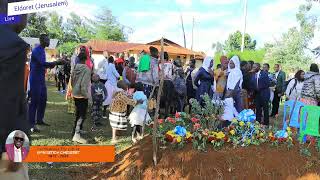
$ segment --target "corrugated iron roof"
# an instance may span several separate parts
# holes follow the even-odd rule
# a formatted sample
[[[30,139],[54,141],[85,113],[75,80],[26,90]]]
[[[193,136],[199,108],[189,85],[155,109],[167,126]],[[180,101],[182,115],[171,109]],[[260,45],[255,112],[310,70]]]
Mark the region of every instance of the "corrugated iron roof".
[[[156,47],[160,52],[162,46],[158,45],[157,45],[160,41],[161,40],[154,41],[146,44],[134,43],[122,42],[118,41],[98,40],[91,40],[86,43],[82,44],[86,46],[91,46],[93,51],[100,52],[106,51],[110,53],[119,53],[132,51],[138,53],[144,50],[149,53],[149,47],[152,46]],[[201,52],[196,52],[183,47],[171,41],[166,39],[166,42],[164,47],[164,51],[168,52],[169,54],[182,55],[195,55],[197,59],[199,59],[204,58],[205,54]]]
[[[164,46],[164,51],[168,52],[169,54],[184,55],[190,55],[203,56],[203,54],[198,52],[192,51],[188,49],[181,47],[172,46],[168,45],[169,46]],[[143,50],[147,52],[149,52],[149,47],[152,46],[156,48],[160,51],[161,50],[161,46],[159,45],[139,45],[141,46],[136,46],[128,49],[129,51],[140,52]]]
[[[101,52],[105,51],[113,53],[120,53],[125,51],[125,50],[135,46],[142,45],[138,43],[132,43],[116,41],[100,40],[91,40],[86,43],[83,45],[90,46],[91,46],[93,51],[101,51]]]

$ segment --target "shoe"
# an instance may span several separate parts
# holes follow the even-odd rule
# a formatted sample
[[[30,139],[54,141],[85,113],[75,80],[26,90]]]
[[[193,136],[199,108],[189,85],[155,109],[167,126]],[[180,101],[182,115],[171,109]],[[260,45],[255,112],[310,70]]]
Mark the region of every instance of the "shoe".
[[[50,124],[43,122],[37,122],[37,125],[44,126],[50,126]]]
[[[76,142],[82,144],[87,144],[87,140],[86,140],[82,138],[81,139],[80,133],[75,133],[72,139],[73,142]]]
[[[95,127],[91,127],[91,131],[95,132],[95,131],[99,130]]]
[[[31,133],[40,133],[40,130],[36,127],[30,129]]]
[[[133,144],[135,144],[137,141],[137,139],[133,138],[132,139]]]
[[[107,119],[107,116],[103,115],[105,116],[102,116],[103,119]]]

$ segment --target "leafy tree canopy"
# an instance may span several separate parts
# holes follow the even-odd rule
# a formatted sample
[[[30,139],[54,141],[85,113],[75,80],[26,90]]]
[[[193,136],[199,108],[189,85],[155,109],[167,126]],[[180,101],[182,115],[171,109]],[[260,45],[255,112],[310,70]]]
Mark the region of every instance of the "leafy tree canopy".
[[[233,51],[239,51],[241,50],[242,38],[242,33],[240,31],[236,31],[235,33],[229,35],[228,39],[225,42],[224,50],[228,52]],[[255,50],[256,46],[256,40],[252,40],[251,36],[247,33],[245,34],[244,49],[249,50]]]

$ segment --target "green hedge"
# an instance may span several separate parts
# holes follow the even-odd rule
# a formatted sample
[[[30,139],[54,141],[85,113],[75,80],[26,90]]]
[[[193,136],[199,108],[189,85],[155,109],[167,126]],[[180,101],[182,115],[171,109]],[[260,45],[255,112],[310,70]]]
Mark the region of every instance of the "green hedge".
[[[232,56],[237,55],[239,56],[240,60],[249,61],[249,60],[253,60],[255,62],[262,63],[266,52],[265,49],[260,49],[258,50],[245,50],[244,52],[238,51],[234,51],[228,52],[226,56],[230,59]],[[216,53],[214,57],[215,61],[215,67],[218,64],[220,64],[220,57],[224,54],[220,53]]]

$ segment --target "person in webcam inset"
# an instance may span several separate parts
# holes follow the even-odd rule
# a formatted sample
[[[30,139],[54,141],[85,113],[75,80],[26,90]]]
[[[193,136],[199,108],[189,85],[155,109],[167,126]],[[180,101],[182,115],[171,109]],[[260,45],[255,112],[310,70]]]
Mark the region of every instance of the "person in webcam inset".
[[[16,162],[22,162],[26,157],[28,153],[28,151],[26,147],[23,147],[24,142],[26,138],[26,134],[19,130],[18,129],[15,133],[13,137],[13,143],[11,144],[6,144],[6,149],[7,155],[9,160]]]

